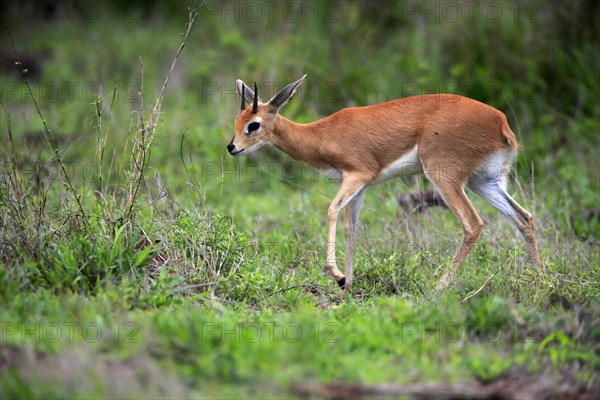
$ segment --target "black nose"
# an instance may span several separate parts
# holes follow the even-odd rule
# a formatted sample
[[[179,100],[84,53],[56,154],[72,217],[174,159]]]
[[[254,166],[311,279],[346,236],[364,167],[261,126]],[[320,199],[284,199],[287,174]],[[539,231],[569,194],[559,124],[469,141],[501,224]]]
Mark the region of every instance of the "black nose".
[[[229,143],[227,146],[227,149],[229,153],[232,153],[235,148],[235,145],[233,143]]]

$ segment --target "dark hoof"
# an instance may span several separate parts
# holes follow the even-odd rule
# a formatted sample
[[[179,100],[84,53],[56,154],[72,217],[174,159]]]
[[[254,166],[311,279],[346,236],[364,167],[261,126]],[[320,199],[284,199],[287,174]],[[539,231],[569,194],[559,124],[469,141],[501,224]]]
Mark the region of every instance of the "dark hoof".
[[[344,289],[345,285],[345,277],[342,278],[338,281],[337,282],[340,287],[340,288]]]

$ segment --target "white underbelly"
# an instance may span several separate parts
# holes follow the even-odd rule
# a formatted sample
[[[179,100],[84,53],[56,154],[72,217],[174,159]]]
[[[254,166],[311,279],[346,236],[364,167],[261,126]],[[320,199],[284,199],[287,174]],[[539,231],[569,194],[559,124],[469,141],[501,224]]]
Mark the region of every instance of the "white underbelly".
[[[375,180],[370,185],[382,183],[393,178],[407,176],[418,175],[423,173],[423,168],[418,155],[418,146],[415,146],[413,149],[406,153],[401,157],[391,163],[380,171]]]
[[[341,171],[338,170],[333,168],[321,168],[323,169],[319,169],[319,172],[327,178],[327,179],[337,181],[341,181],[343,176],[341,172]]]
[[[396,177],[418,175],[423,173],[423,168],[418,155],[418,148],[416,145],[413,149],[403,155],[403,156],[382,169],[375,179],[367,185],[373,185],[382,183]],[[337,169],[324,167],[318,170],[324,176],[330,180],[341,181],[343,177],[343,173]]]

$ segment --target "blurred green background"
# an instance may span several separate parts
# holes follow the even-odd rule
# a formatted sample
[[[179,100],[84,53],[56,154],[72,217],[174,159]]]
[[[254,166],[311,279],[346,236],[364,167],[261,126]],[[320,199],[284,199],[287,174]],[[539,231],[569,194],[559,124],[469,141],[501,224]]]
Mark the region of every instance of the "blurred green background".
[[[405,1],[287,2],[277,3],[210,1],[204,5],[167,88],[161,116],[160,145],[152,150],[152,164],[163,177],[166,190],[176,193],[181,190],[179,147],[183,135],[183,152],[190,155],[204,181],[206,198],[223,203],[226,209],[238,208],[235,200],[222,198],[221,171],[235,171],[224,176],[241,178],[234,192],[272,191],[274,182],[290,176],[296,185],[307,183],[285,169],[290,159],[269,150],[240,161],[228,158],[223,150],[231,135],[238,102],[234,84],[236,79],[258,83],[263,99],[304,74],[309,74],[301,94],[282,113],[301,122],[312,121],[347,106],[366,105],[415,94],[448,92],[462,94],[495,106],[506,113],[523,146],[515,170],[528,185],[543,187],[543,196],[556,214],[568,210],[577,236],[597,242],[598,222],[598,149],[599,127],[598,82],[599,62],[598,5],[593,1],[513,2],[480,1],[473,4]],[[139,108],[140,91],[148,108],[153,104],[181,38],[189,4],[182,2],[50,2],[12,2],[3,5],[2,19],[25,63],[45,117],[60,143],[65,161],[80,164],[95,148],[95,108],[90,106],[99,94],[107,109],[113,103],[107,153],[123,147],[131,115]],[[11,64],[15,59],[7,34],[2,34],[2,101],[11,117],[15,142],[31,159],[22,161],[32,163],[47,152],[32,105],[17,70]],[[243,168],[261,159],[277,163],[279,176],[270,177],[264,163],[259,166],[257,182],[245,182],[257,172]],[[0,129],[6,131],[6,118],[2,118]],[[301,176],[314,177],[303,169]]]

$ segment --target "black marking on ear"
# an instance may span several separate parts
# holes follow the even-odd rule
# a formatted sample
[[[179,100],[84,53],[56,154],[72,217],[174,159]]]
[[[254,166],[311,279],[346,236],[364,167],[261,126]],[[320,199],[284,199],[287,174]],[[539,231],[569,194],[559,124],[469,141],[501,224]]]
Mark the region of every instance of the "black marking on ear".
[[[269,102],[272,107],[272,112],[276,113],[279,108],[284,105],[291,100],[291,99],[295,94],[298,87],[302,82],[306,75],[298,80],[289,84],[279,91]]]
[[[345,285],[345,277],[342,277],[341,279],[337,281],[337,282],[340,287],[340,288],[344,289]]]

